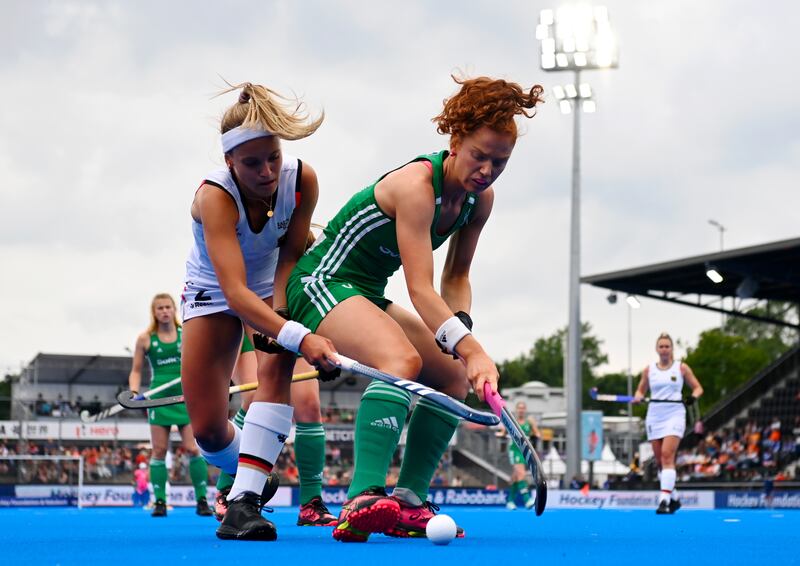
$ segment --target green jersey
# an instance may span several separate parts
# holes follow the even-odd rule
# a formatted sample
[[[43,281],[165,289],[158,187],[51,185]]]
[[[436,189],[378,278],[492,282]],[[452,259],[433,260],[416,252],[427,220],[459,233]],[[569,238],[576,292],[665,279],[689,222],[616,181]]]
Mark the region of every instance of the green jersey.
[[[375,199],[375,185],[390,173],[386,173],[372,184],[354,195],[327,225],[322,235],[298,262],[291,276],[287,290],[287,297],[292,318],[301,322],[314,331],[326,314],[339,302],[354,295],[364,296],[383,308],[388,304],[384,294],[389,277],[399,269],[401,261],[397,240],[396,221],[382,210]],[[444,234],[439,234],[436,228],[440,216],[443,181],[444,177],[443,164],[448,152],[442,151],[437,153],[419,156],[410,162],[427,161],[431,164],[432,176],[431,197],[436,205],[430,231],[432,250],[439,248],[450,236],[470,221],[478,201],[478,195],[467,192],[458,217]]]
[[[521,451],[509,437],[508,444],[508,453],[510,464],[526,464],[526,461]],[[527,419],[523,422],[519,422],[520,428],[526,437],[530,438],[533,429],[530,421]]]
[[[150,385],[151,389],[181,376],[181,351],[182,327],[177,327],[177,340],[173,342],[163,342],[156,332],[150,334],[149,348],[147,352],[147,357],[150,364],[152,376]],[[173,425],[184,425],[190,423],[184,403],[160,408],[147,410],[150,423],[166,426]],[[157,398],[183,394],[180,383],[177,384],[162,391],[152,397]]]

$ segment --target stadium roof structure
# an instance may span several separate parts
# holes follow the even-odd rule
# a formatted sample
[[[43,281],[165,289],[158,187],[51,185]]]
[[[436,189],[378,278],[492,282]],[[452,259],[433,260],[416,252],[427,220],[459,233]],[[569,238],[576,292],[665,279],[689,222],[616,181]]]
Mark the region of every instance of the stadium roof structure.
[[[28,383],[55,383],[71,385],[92,385],[127,384],[132,362],[131,356],[79,355],[55,354],[39,353],[23,370],[21,378]],[[150,373],[148,364],[144,364],[142,372],[144,381],[148,382]]]
[[[800,237],[766,244],[692,257],[619,271],[582,277],[581,282],[616,291],[770,323],[800,329],[800,325],[768,316],[753,315],[741,309],[743,301],[733,301],[732,308],[725,308],[720,299],[728,297],[787,302],[800,306]],[[707,273],[713,269],[722,277],[718,283],[713,282]]]

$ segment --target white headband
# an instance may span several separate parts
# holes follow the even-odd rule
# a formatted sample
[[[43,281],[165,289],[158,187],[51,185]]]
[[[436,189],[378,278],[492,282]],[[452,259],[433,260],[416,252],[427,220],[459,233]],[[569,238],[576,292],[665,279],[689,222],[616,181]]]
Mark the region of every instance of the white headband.
[[[245,128],[243,126],[239,126],[228,131],[222,134],[221,138],[223,153],[228,153],[236,147],[248,141],[259,138],[273,136],[274,134],[269,131]]]

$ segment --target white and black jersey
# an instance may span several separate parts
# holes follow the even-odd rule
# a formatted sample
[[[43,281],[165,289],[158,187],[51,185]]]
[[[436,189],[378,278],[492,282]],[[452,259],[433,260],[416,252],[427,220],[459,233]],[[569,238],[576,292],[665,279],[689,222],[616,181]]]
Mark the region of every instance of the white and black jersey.
[[[273,210],[273,215],[258,233],[251,228],[237,183],[230,171],[224,168],[216,170],[207,176],[203,184],[211,184],[224,190],[235,202],[239,215],[236,227],[236,232],[246,269],[247,287],[263,300],[273,295],[274,280],[281,240],[287,231],[292,214],[296,206],[302,167],[300,160],[284,154]],[[201,222],[192,220],[193,245],[186,263],[185,287],[181,298],[183,320],[229,310],[208,253]]]
[[[685,431],[686,414],[684,405],[679,402],[671,403],[655,402],[651,401],[648,406],[646,425],[648,440],[662,439],[666,436],[675,436],[682,438]],[[660,401],[681,401],[684,379],[681,370],[681,361],[677,360],[667,369],[660,369],[655,361],[649,366],[648,379],[651,400]]]

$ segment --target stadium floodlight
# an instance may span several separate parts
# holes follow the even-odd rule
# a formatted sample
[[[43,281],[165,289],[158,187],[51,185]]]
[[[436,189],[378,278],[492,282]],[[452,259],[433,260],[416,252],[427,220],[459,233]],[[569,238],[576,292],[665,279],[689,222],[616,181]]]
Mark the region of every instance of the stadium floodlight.
[[[637,309],[641,307],[641,304],[637,297],[633,295],[629,295],[626,297],[626,301],[629,306],[634,309]]]
[[[618,67],[618,46],[609,21],[607,8],[599,6],[592,9],[587,6],[567,6],[555,11],[549,9],[540,11],[539,23],[536,27],[536,37],[541,43],[540,62],[544,70],[554,69],[553,61],[559,61],[559,55],[564,55],[560,59],[563,64],[558,67],[572,70],[614,68]]]
[[[617,43],[609,23],[608,10],[602,6],[581,5],[573,7],[562,7],[557,10],[547,9],[541,11],[536,29],[536,36],[540,43],[540,66],[545,71],[573,71],[575,75],[571,90],[564,89],[565,97],[559,99],[559,107],[564,114],[573,113],[573,146],[569,294],[569,318],[565,367],[565,382],[568,401],[567,420],[567,478],[581,474],[580,460],[581,452],[580,416],[582,407],[580,294],[580,115],[584,112],[594,112],[596,108],[589,85],[580,84],[580,73],[585,70],[613,68],[618,66],[618,54]]]
[[[596,104],[592,98],[592,88],[586,83],[582,83],[578,85],[570,83],[563,86],[557,85],[553,87],[553,93],[555,97],[559,102],[559,108],[563,114],[570,114],[573,110],[574,105],[580,104],[580,109],[585,113],[592,113],[596,111]]]
[[[710,264],[706,264],[706,275],[713,283],[718,284],[724,281],[724,278],[714,265]]]

